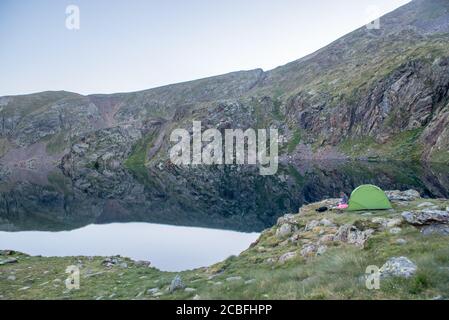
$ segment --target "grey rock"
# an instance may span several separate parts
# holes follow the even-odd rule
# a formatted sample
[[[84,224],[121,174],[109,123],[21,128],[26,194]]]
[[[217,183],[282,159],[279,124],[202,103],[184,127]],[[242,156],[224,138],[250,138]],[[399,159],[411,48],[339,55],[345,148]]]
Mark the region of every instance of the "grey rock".
[[[151,267],[151,262],[147,261],[139,260],[140,261],[136,261],[135,264],[136,266],[147,267]]]
[[[292,214],[287,214],[283,216],[277,219],[277,225],[280,226],[284,224],[294,224],[296,223],[295,218],[296,217]]]
[[[344,242],[358,246],[363,247],[368,238],[374,233],[374,229],[369,229],[361,231],[357,227],[347,224],[340,227],[335,235],[334,240]]]
[[[266,261],[266,263],[271,264],[275,263],[276,261],[276,259],[272,257],[268,258]]]
[[[283,263],[290,260],[295,258],[297,255],[297,253],[295,252],[288,252],[280,256],[278,261],[281,263]]]
[[[321,219],[319,223],[321,224],[320,225],[327,227],[333,227],[336,225],[333,222],[325,218]]]
[[[393,276],[398,277],[403,277],[408,278],[414,275],[417,270],[417,266],[410,260],[406,257],[392,257],[381,267],[379,271],[382,278]]]
[[[328,247],[325,245],[322,245],[318,246],[316,253],[316,255],[322,255],[327,251]]]
[[[421,203],[417,206],[418,208],[429,207],[434,206],[434,204],[430,202],[425,202]]]
[[[319,226],[320,222],[317,220],[313,220],[309,222],[305,227],[305,231],[310,231],[314,229],[315,227]]]
[[[401,239],[398,239],[394,242],[399,245],[404,245],[408,242],[404,239],[400,238]]]
[[[421,211],[407,211],[402,213],[403,219],[410,224],[418,226],[432,224],[437,223],[441,223],[445,224],[449,223],[449,212],[445,211],[428,209],[425,209]]]
[[[315,254],[317,250],[317,246],[313,244],[305,244],[302,248],[300,252],[300,253],[302,257],[306,257],[311,256]]]
[[[319,240],[318,243],[320,244],[324,244],[329,243],[334,241],[335,236],[332,234],[325,234],[327,235],[323,235]]]
[[[226,278],[226,281],[231,282],[238,281],[242,280],[242,277],[240,276],[234,276]]]
[[[399,234],[402,230],[402,229],[398,227],[394,227],[394,228],[389,229],[389,232],[392,234]]]
[[[25,291],[30,289],[32,287],[28,286],[24,286],[26,287],[23,287],[17,290],[20,291]]]
[[[427,236],[428,235],[438,234],[439,235],[448,236],[449,234],[449,225],[445,224],[434,224],[430,225],[422,226],[421,231],[422,234]]]
[[[419,192],[411,189],[412,190],[401,191],[397,190],[391,191],[386,191],[385,193],[389,199],[389,200],[394,201],[412,201],[420,198],[421,197]]]
[[[284,224],[283,224],[277,229],[276,233],[276,237],[278,238],[282,238],[286,237],[292,233],[293,232],[293,228],[292,225],[286,223]]]
[[[16,263],[19,261],[15,258],[9,258],[5,259],[0,259],[0,265],[3,265]]]
[[[188,287],[183,290],[186,292],[190,292],[188,293],[194,292],[197,290],[194,288],[190,288]]]
[[[389,228],[391,228],[398,227],[402,225],[402,219],[398,218],[394,218],[390,219],[387,219],[386,223],[386,227]]]
[[[149,295],[153,295],[158,292],[159,292],[159,288],[152,288],[148,289],[146,293]]]
[[[180,275],[176,275],[174,279],[172,281],[169,288],[169,292],[172,293],[177,290],[184,289],[185,287],[185,286],[182,280]]]
[[[15,254],[15,251],[11,250],[0,250],[0,255],[8,256],[11,255]]]
[[[7,277],[7,280],[10,281],[15,281],[16,279],[17,278],[13,275],[11,275]]]

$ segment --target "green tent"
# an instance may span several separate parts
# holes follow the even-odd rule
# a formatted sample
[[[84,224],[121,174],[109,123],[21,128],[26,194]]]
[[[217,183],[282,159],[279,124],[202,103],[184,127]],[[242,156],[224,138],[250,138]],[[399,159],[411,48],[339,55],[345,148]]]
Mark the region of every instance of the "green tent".
[[[351,195],[349,200],[349,204],[348,211],[374,210],[384,210],[392,208],[389,200],[385,194],[383,190],[376,186],[372,185],[361,185],[354,190]]]

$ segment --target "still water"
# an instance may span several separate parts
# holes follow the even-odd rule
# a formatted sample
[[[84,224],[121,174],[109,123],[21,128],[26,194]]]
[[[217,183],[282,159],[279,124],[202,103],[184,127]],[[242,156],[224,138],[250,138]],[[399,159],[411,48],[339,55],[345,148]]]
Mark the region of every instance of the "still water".
[[[232,231],[190,227],[184,227],[143,223],[114,223],[102,225],[91,225],[71,231],[51,232],[32,231],[14,232],[0,232],[0,247],[12,249],[33,255],[56,256],[110,256],[119,254],[133,259],[150,261],[153,266],[165,271],[180,271],[209,265],[223,260],[232,255],[237,255],[244,250],[257,239],[259,233],[245,233]]]

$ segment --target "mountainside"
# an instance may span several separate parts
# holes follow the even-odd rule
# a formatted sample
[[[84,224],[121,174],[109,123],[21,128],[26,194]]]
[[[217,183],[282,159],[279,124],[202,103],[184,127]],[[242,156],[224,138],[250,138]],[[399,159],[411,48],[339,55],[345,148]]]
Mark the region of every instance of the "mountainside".
[[[204,128],[278,128],[287,140],[281,147],[281,161],[294,163],[304,159],[371,159],[422,160],[449,164],[449,0],[416,0],[381,18],[380,30],[369,30],[363,27],[345,36],[313,54],[270,71],[256,70],[244,71],[137,92],[86,96],[68,92],[46,92],[20,96],[0,97],[0,181],[29,181],[46,185],[59,167],[63,174],[56,180],[60,187],[103,197],[106,193],[133,201],[147,197],[163,201],[170,198],[169,193],[180,194],[175,186],[193,183],[192,190],[181,196],[203,196],[208,190],[199,190],[202,180],[229,180],[230,174],[224,168],[175,168],[168,160],[169,136],[173,128],[191,128],[192,120],[201,120]]]

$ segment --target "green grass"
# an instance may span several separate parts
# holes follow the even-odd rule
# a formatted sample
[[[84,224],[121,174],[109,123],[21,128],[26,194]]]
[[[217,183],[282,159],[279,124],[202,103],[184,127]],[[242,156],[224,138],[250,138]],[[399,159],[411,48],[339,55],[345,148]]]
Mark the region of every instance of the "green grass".
[[[148,152],[151,147],[156,135],[152,133],[147,135],[142,138],[134,145],[131,153],[124,163],[126,168],[131,171],[138,180],[146,185],[153,185],[152,180],[148,172],[148,168],[146,167],[147,157]]]
[[[6,154],[9,149],[10,145],[8,140],[5,138],[1,138],[0,141],[0,157],[1,157]]]
[[[43,140],[47,142],[46,146],[46,150],[48,154],[53,155],[63,152],[68,146],[68,141],[66,141],[66,133],[62,132],[53,135],[45,138]]]
[[[290,154],[291,153],[295,150],[298,144],[300,143],[301,139],[301,134],[299,129],[296,129],[293,133],[293,135],[289,142],[288,141],[287,150]]]
[[[72,193],[71,183],[72,183],[71,179],[65,176],[61,171],[57,170],[58,171],[53,171],[48,174],[47,178],[51,186],[55,188],[57,191],[61,192],[65,195],[68,195]]]
[[[338,145],[340,151],[352,158],[366,157],[371,158],[377,158],[377,157],[394,160],[419,161],[422,155],[423,150],[423,146],[419,140],[421,134],[423,130],[422,128],[402,132],[394,136],[384,144],[377,143],[373,137],[366,136],[358,139],[346,139]]]
[[[438,150],[440,151],[433,152],[431,158],[432,162],[445,164],[449,164],[449,151],[447,150]]]

